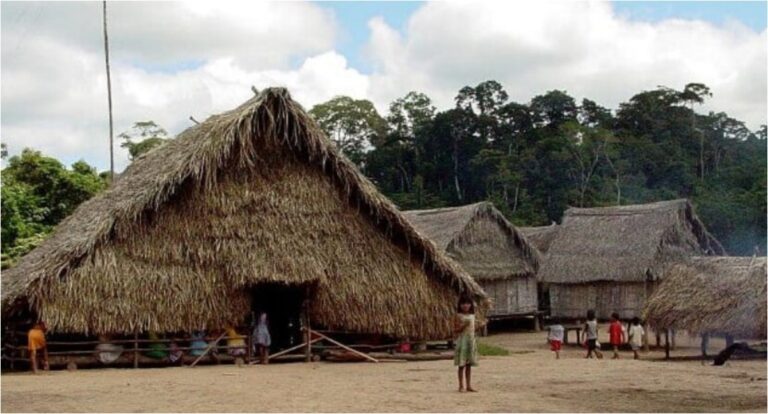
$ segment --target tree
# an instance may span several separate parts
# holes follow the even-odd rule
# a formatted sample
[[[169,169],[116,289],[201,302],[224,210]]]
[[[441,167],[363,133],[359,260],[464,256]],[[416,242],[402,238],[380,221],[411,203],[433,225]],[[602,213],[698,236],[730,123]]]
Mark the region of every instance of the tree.
[[[705,174],[704,155],[704,134],[696,129],[696,115],[694,111],[694,104],[702,104],[707,96],[711,98],[712,94],[707,86],[701,83],[690,83],[685,86],[683,91],[680,95],[681,100],[690,104],[691,114],[691,123],[693,131],[700,137],[700,156],[699,161],[700,177],[703,182]]]
[[[52,228],[82,203],[107,186],[105,182],[97,173],[95,169],[82,161],[74,163],[71,170],[67,169],[57,160],[30,149],[25,149],[21,154],[10,158],[7,166],[2,172],[2,246],[4,254],[4,265],[31,249],[42,241]]]
[[[374,142],[385,134],[386,126],[384,119],[380,116],[371,102],[367,100],[357,100],[344,96],[339,96],[313,107],[309,112],[323,130],[335,144],[337,148],[358,165],[362,163],[366,149]]]
[[[159,126],[153,120],[135,122],[131,129],[118,135],[124,142],[121,145],[122,148],[127,148],[129,152],[129,159],[133,160],[150,151],[164,144],[169,138],[166,130]]]

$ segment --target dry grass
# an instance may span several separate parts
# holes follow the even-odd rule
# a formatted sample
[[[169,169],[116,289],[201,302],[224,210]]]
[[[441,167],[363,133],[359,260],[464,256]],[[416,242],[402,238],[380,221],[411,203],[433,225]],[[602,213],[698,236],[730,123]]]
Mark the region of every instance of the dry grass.
[[[334,147],[304,110],[282,89],[268,89],[234,110],[215,116],[181,133],[176,139],[133,162],[112,187],[82,205],[59,225],[51,237],[3,274],[3,317],[12,317],[18,310],[29,309],[47,322],[53,332],[130,333],[135,330],[182,331],[239,321],[249,307],[248,290],[262,282],[278,282],[311,288],[312,321],[328,327],[417,338],[447,337],[450,333],[449,320],[458,294],[469,294],[486,307],[483,291],[461,268],[415,230],[386,198]]]
[[[656,326],[688,330],[692,332],[730,334],[740,338],[766,338],[766,257],[695,257],[688,263],[675,265],[667,271],[663,281],[650,298],[646,306],[644,313],[648,321]]]

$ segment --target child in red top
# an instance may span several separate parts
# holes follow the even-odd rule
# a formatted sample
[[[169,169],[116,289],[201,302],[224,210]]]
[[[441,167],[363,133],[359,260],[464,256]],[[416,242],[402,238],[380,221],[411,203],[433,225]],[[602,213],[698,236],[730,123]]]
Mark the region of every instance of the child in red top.
[[[615,312],[612,315],[611,323],[609,327],[610,344],[612,345],[614,354],[612,359],[618,359],[619,357],[618,349],[621,344],[625,342],[625,330],[619,319],[619,314]]]

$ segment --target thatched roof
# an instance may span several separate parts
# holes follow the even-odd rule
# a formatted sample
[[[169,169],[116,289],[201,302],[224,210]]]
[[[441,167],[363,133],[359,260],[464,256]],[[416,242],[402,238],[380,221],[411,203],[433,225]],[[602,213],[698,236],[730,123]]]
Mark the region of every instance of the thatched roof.
[[[664,280],[647,301],[643,316],[654,326],[684,330],[694,333],[710,333],[729,334],[741,338],[766,338],[766,257],[696,257],[689,262],[675,265],[665,272]]]
[[[711,236],[696,215],[691,204],[684,199],[647,204],[597,208],[568,208],[539,273],[540,280],[551,283],[582,283],[594,281],[609,281],[638,282],[658,278],[666,265],[694,255],[723,255],[724,251],[720,243]]]
[[[505,217],[488,201],[463,206],[423,210],[404,211],[404,215],[421,233],[432,240],[451,257],[456,260],[477,280],[502,279],[519,276],[530,276],[535,274],[539,266],[539,253]]]
[[[548,226],[526,227],[516,227],[525,237],[540,253],[545,254],[547,253],[557,233],[558,225],[554,222]]]
[[[250,310],[250,289],[265,281],[313,287],[310,304],[313,322],[332,328],[419,338],[445,337],[451,334],[450,319],[460,292],[485,303],[483,291],[460,267],[414,229],[385,197],[336,149],[311,118],[283,89],[268,89],[232,111],[217,115],[181,133],[177,138],[134,161],[111,187],[83,204],[57,227],[52,236],[2,275],[2,300],[4,316],[24,307],[36,312],[53,330],[75,332],[175,331],[218,326],[241,319]]]

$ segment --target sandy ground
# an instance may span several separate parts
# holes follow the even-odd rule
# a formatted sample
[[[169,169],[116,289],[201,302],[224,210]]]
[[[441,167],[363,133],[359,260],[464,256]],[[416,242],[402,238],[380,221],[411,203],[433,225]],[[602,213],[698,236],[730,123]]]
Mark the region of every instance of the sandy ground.
[[[579,412],[610,411],[644,412],[649,411],[766,411],[766,361],[733,361],[723,367],[704,366],[700,361],[661,361],[663,354],[658,352],[642,355],[646,360],[632,361],[630,352],[624,352],[620,360],[584,360],[581,348],[567,347],[557,362],[545,343],[543,333],[493,334],[482,341],[508,348],[513,353],[504,357],[483,357],[474,371],[476,394],[457,393],[455,371],[451,361],[359,363],[288,363],[238,368],[234,365],[204,366],[193,368],[121,369],[95,369],[72,372],[56,371],[34,376],[27,373],[6,373],[2,375],[2,411],[106,412],[123,411],[243,412],[248,411],[388,411],[498,412],[519,411]],[[698,353],[698,343],[680,336],[676,355]],[[712,340],[713,351],[723,343]]]

